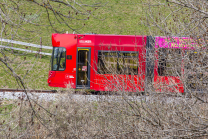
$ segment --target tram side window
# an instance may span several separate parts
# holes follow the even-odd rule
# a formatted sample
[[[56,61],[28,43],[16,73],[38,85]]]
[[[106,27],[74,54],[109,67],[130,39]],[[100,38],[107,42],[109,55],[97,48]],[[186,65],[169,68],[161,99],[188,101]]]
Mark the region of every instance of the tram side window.
[[[115,72],[116,72],[117,66],[117,61],[118,57],[117,52],[99,52],[98,55],[98,73],[101,74],[111,74]]]
[[[181,59],[182,61],[181,50],[179,49],[173,49],[161,48],[160,50],[159,48],[158,57],[159,55],[158,60],[158,75],[161,76],[177,76],[181,75]]]
[[[54,47],[53,51],[52,60],[52,70],[55,71],[64,71],[66,66],[66,49],[62,47]]]
[[[132,74],[137,75],[138,73],[138,53],[133,52],[135,53],[130,52],[130,53],[125,52],[121,52],[119,53],[118,66],[118,72],[121,74],[126,74],[128,75]]]
[[[121,74],[134,75],[138,74],[138,53],[136,52],[99,52],[98,55],[98,73],[101,74]]]

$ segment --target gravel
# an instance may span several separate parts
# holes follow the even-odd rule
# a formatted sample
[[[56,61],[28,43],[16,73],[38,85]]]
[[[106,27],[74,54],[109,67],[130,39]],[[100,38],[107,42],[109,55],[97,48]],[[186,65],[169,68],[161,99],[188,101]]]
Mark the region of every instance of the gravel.
[[[86,95],[72,94],[68,94],[50,93],[28,93],[29,98],[31,99],[35,99],[49,101],[64,100],[65,98],[67,102],[68,99],[71,99],[75,101],[110,101],[108,102],[115,101],[123,101],[125,98],[125,100],[136,101],[143,101],[150,102],[150,103],[156,99],[154,97],[146,96],[126,96],[124,99],[122,96],[106,95]],[[25,99],[27,98],[25,93],[21,92],[0,92],[0,99],[6,99],[10,100],[21,99],[21,98]],[[181,97],[165,97],[158,100],[162,102],[163,103],[180,103],[181,100],[185,98]]]
[[[72,99],[78,101],[116,101],[114,100],[118,101],[123,100],[122,96],[104,95],[85,95],[73,94],[65,95],[67,94],[50,93],[28,93],[28,95],[30,98],[31,99],[36,99],[38,98],[39,100],[54,101],[60,99],[58,98],[65,99]],[[23,92],[0,92],[0,99],[8,99],[8,100],[12,99],[12,100],[21,98],[25,99],[27,98],[25,93]],[[132,100],[141,98],[139,97],[135,97],[129,96],[125,99],[130,99]]]

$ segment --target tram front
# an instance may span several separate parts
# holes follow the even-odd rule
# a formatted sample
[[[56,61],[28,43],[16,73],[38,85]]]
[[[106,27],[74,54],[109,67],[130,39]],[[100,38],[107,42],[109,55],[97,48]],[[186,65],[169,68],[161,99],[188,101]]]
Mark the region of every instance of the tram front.
[[[50,69],[48,77],[48,85],[52,87],[62,87],[67,88],[65,87],[75,88],[76,86],[76,53],[77,45],[76,47],[77,42],[76,35],[74,34],[52,34],[52,40],[53,50],[50,65]]]

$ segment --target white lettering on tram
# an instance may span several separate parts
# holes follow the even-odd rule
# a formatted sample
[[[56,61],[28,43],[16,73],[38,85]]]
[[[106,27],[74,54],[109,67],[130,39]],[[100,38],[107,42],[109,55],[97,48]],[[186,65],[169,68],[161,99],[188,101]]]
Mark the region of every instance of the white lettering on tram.
[[[66,79],[73,78],[75,77],[70,75],[65,75],[65,77]]]
[[[79,40],[79,43],[92,43],[91,40]]]

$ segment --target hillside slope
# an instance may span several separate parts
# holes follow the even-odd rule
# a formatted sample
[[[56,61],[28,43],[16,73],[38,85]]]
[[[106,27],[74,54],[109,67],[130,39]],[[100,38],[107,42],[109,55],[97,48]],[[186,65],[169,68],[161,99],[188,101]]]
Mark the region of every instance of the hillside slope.
[[[89,18],[89,20],[69,20],[71,27],[76,28],[81,28],[77,33],[88,33],[105,34],[140,35],[147,34],[147,28],[143,25],[141,20],[143,19],[142,4],[136,0],[113,0],[111,1],[102,1],[102,3],[106,3],[106,5],[97,9],[93,9],[93,14]],[[11,67],[14,67],[18,75],[23,77],[27,87],[31,89],[54,89],[47,86],[47,81],[48,73],[50,62],[50,56],[43,56],[43,59],[36,58],[34,54],[26,54],[22,55],[22,52],[14,51],[15,55],[10,53],[10,50],[5,50],[5,52],[10,58],[15,59],[16,63],[11,64]],[[13,40],[17,40],[36,44],[40,44],[40,37],[42,37],[42,44],[47,46],[51,46],[51,34],[56,32],[49,25],[47,14],[44,9],[32,3],[23,3],[25,9],[23,10],[28,18],[34,18],[33,22],[42,25],[40,26],[35,26],[30,24],[26,24],[23,28],[32,32],[26,32],[22,30],[18,30],[19,36],[13,36]],[[3,66],[4,67],[0,67],[0,88],[17,88],[18,85],[12,76],[2,68],[7,68]],[[64,24],[60,24],[56,21],[56,17],[51,15],[50,18],[54,22],[53,27],[64,32],[67,31],[70,33],[74,32]],[[90,0],[86,1],[83,1],[83,3],[90,4],[100,2],[99,0]],[[68,9],[61,8],[59,9],[67,12],[70,10]],[[15,45],[15,47],[26,48],[25,46]],[[44,50],[43,48],[43,52],[47,52],[51,53],[51,50]],[[75,16],[79,17],[79,14],[71,12]],[[35,48],[30,48],[33,50],[40,50]],[[9,44],[3,43],[4,46]],[[11,39],[8,36],[7,39]],[[21,63],[21,66],[17,66]]]

